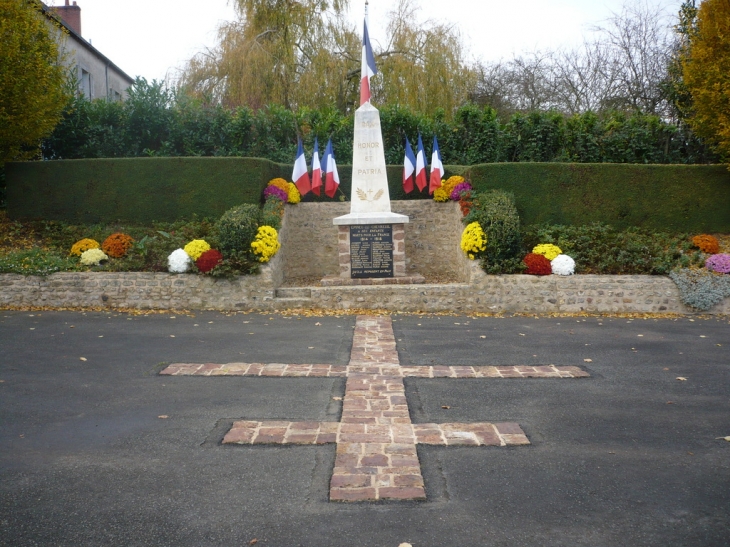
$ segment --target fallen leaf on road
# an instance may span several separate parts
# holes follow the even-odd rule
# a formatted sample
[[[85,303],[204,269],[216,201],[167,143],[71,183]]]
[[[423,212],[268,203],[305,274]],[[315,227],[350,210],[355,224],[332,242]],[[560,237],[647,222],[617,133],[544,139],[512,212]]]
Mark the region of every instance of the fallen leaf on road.
[[[409,543],[402,543],[397,547],[411,547],[413,546]]]
[[[589,363],[593,361],[591,360],[593,359],[587,358],[582,360],[585,362],[589,362]]]
[[[175,335],[170,335],[170,337],[175,338]]]
[[[84,357],[80,357],[80,360],[82,361],[86,361],[88,360]]]
[[[321,326],[321,323],[320,322],[316,322],[315,325],[316,326]]]
[[[170,417],[167,415],[159,415],[158,418],[161,419],[167,419]]]
[[[677,377],[676,380],[683,381],[687,381],[687,378],[683,377]]]
[[[450,409],[451,407],[447,405],[442,405],[441,408],[444,409]]]
[[[314,349],[314,347],[308,347],[308,349]]]
[[[663,368],[664,371],[668,371],[670,369],[666,367]]]
[[[254,545],[258,543],[258,540],[256,538],[252,539],[249,543],[249,545]]]
[[[642,337],[645,335],[640,334],[638,335],[636,336],[638,337]]]
[[[519,333],[520,336],[525,336],[525,334],[523,333]]]
[[[721,344],[716,344],[716,346],[720,347],[723,345]]]
[[[706,336],[704,335],[700,335],[701,338],[706,338]]]
[[[484,335],[480,335],[481,340],[482,339],[484,339],[487,337]]]
[[[717,437],[716,440],[722,439],[728,442],[730,442],[730,436],[725,436],[727,437]]]
[[[332,397],[332,400],[341,401],[342,399],[342,397]]]
[[[673,401],[669,401],[665,404],[672,405],[675,403]]]

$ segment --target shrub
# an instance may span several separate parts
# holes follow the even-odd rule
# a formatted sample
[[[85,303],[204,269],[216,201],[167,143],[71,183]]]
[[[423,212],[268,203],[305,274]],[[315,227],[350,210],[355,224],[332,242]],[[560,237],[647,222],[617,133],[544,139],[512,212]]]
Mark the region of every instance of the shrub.
[[[78,269],[77,260],[69,258],[58,253],[39,248],[31,249],[13,252],[0,256],[0,273],[12,273],[24,275],[33,275],[44,276],[61,271],[72,271]]]
[[[205,252],[211,249],[211,246],[204,240],[198,239],[194,239],[184,246],[184,250],[190,257],[194,262]]]
[[[287,202],[291,204],[298,204],[301,200],[301,195],[298,189],[294,183],[288,183],[288,198]]]
[[[705,263],[705,267],[709,270],[715,272],[727,274],[730,273],[730,254],[715,254],[709,257],[708,257]]]
[[[191,260],[189,254],[180,248],[171,253],[168,258],[168,270],[172,273],[183,273],[187,272],[191,264]]]
[[[273,228],[269,226],[261,226],[258,229],[255,239],[251,244],[251,248],[254,254],[258,256],[259,262],[268,262],[276,253],[280,247],[277,231]]]
[[[97,248],[95,248],[84,251],[81,255],[80,261],[82,265],[89,266],[97,266],[103,261],[108,260],[109,257],[102,250]]]
[[[534,253],[530,253],[522,260],[527,268],[525,273],[532,275],[550,275],[552,272],[551,262],[543,255]]]
[[[469,258],[473,260],[477,254],[483,252],[486,248],[487,237],[478,222],[471,222],[463,231],[460,245],[463,252],[466,253]]]
[[[75,242],[71,249],[70,255],[75,256],[79,256],[85,251],[90,249],[99,248],[100,244],[95,240],[89,238],[85,238]]]
[[[730,276],[716,274],[704,269],[693,269],[683,268],[670,272],[670,277],[678,287],[681,301],[686,305],[701,311],[707,311],[726,297],[730,296]]]
[[[523,269],[521,258],[523,254],[521,249],[520,222],[513,196],[508,193],[498,190],[477,193],[472,193],[472,201],[470,213],[464,218],[464,223],[478,222],[486,234],[487,242],[484,257],[483,267],[487,273],[517,273]]]
[[[281,224],[284,213],[284,203],[277,199],[270,199],[265,202],[262,212],[262,224],[265,225],[271,226],[277,230],[281,229]]]
[[[544,255],[550,262],[559,255],[562,254],[562,250],[558,246],[551,244],[539,244],[532,249],[532,253],[537,254]]]
[[[714,236],[706,234],[698,235],[692,238],[692,243],[697,247],[703,252],[709,254],[715,254],[719,252],[719,244],[718,240]]]
[[[265,200],[277,199],[285,203],[288,199],[288,191],[273,185],[268,185],[264,190],[263,194]]]
[[[551,261],[551,265],[552,273],[558,275],[573,275],[575,271],[575,262],[570,256],[566,255],[560,254]]]
[[[230,209],[223,214],[216,225],[219,234],[220,248],[221,252],[227,256],[237,253],[244,252],[250,252],[251,244],[254,238],[261,220],[261,212],[258,206],[251,204],[243,204]]]
[[[129,235],[122,233],[114,233],[105,239],[101,248],[109,257],[118,258],[125,256],[130,247],[132,247],[134,240]]]
[[[201,254],[195,262],[199,271],[203,273],[208,273],[222,262],[223,258],[222,254],[218,251],[214,249],[209,249]]]

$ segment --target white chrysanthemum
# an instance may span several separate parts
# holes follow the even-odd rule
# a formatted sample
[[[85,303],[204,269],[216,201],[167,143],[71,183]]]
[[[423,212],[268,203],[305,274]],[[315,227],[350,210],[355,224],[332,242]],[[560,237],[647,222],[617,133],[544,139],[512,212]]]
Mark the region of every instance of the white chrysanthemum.
[[[191,258],[183,249],[179,248],[169,255],[168,260],[168,268],[171,273],[185,273],[190,268],[191,262]]]
[[[82,253],[80,258],[81,264],[89,266],[98,266],[100,262],[104,260],[108,260],[108,256],[99,248],[94,248],[86,250]]]
[[[569,256],[564,254],[560,254],[551,261],[551,265],[552,273],[558,275],[573,275],[575,271],[575,261]]]

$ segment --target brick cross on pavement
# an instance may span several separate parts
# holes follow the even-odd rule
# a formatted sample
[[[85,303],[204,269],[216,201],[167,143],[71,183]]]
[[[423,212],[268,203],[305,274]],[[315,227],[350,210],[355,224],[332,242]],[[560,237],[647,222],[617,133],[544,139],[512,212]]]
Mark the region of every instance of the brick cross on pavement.
[[[531,443],[517,423],[411,423],[404,385],[404,377],[437,378],[578,378],[590,376],[577,366],[400,366],[390,317],[357,316],[350,361],[347,366],[319,364],[307,365],[245,363],[213,364],[172,364],[160,373],[165,375],[315,377],[347,377],[340,422],[235,421],[223,440],[223,444],[314,444],[337,443],[336,458],[330,485],[330,501],[373,501],[383,499],[413,500],[427,498],[416,448],[416,444],[491,446],[527,445]]]

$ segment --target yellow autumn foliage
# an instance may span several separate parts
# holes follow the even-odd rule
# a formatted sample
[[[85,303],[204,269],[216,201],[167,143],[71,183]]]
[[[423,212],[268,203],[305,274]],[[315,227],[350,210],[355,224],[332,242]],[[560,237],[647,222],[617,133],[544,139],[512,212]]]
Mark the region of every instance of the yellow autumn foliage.
[[[696,32],[690,37],[689,49],[682,65],[685,84],[691,93],[693,104],[693,113],[688,120],[692,128],[699,136],[708,139],[725,159],[730,158],[730,3],[726,0],[704,0],[699,7]]]
[[[7,161],[25,159],[37,156],[41,139],[50,134],[60,119],[61,113],[68,99],[65,92],[64,68],[60,65],[58,47],[52,33],[61,33],[60,27],[53,29],[53,22],[43,14],[41,2],[37,0],[0,0],[0,72],[2,76],[0,84],[0,165]]]

